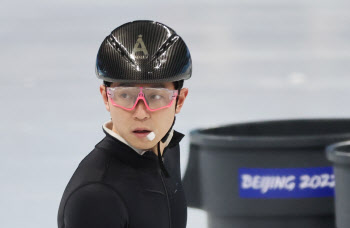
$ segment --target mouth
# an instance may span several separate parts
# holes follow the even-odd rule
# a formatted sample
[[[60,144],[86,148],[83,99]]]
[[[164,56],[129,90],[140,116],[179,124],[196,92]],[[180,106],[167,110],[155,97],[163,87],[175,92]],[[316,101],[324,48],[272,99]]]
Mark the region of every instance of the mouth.
[[[145,137],[151,132],[150,130],[138,128],[139,129],[136,129],[132,131],[134,135],[140,138],[144,138]]]

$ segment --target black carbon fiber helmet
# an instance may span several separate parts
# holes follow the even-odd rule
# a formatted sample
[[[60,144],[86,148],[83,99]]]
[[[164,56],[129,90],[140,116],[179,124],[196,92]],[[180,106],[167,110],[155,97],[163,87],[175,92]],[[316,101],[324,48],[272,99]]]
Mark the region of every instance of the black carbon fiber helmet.
[[[108,82],[129,82],[146,83],[169,82],[184,80],[191,78],[192,68],[192,63],[190,53],[186,45],[182,39],[174,30],[163,24],[158,22],[141,20],[130,22],[122,25],[113,30],[104,40],[101,45],[98,52],[96,62],[96,71],[97,77]]]

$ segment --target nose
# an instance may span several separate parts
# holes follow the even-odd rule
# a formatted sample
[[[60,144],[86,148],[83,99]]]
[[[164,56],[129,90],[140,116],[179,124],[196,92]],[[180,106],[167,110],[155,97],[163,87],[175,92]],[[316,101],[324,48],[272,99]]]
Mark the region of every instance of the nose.
[[[145,120],[149,118],[150,116],[150,115],[145,104],[145,101],[143,99],[139,99],[134,109],[133,117],[140,120]]]

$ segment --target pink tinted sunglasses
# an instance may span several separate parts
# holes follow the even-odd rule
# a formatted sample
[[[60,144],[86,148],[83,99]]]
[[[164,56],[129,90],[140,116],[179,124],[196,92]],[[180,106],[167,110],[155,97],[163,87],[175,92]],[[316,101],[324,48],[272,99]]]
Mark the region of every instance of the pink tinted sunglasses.
[[[143,100],[146,107],[149,111],[156,111],[165,108],[170,107],[176,98],[178,94],[178,90],[171,90],[164,88],[158,88],[128,87],[107,87],[107,96],[110,98],[112,105],[122,108],[126,110],[133,110],[136,106],[139,100]]]

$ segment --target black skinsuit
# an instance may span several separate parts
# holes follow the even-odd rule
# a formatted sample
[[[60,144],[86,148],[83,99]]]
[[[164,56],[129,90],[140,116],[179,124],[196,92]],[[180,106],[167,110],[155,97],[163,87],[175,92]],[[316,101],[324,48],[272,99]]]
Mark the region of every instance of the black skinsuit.
[[[163,156],[164,165],[170,176],[166,178],[160,167],[159,161],[154,152],[148,151],[141,155],[137,153],[130,147],[104,131],[107,134],[81,162],[69,182],[62,197],[58,213],[58,228],[65,228],[179,228],[185,228],[187,221],[187,205],[181,181],[180,166],[180,156],[179,143],[184,135],[174,130],[173,136],[168,146],[164,149]]]

